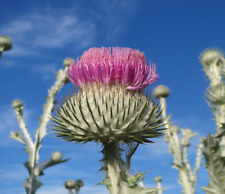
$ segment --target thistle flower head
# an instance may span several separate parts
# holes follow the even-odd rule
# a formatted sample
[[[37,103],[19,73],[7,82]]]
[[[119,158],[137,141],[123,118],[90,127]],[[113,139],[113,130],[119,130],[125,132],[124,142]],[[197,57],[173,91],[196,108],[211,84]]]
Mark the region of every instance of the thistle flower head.
[[[89,83],[111,84],[115,84],[115,83],[124,85],[128,89],[133,90],[137,90],[142,89],[155,82],[159,77],[156,71],[155,65],[148,66],[146,59],[143,53],[138,50],[134,50],[129,48],[121,48],[117,47],[109,48],[101,47],[103,48],[91,48],[87,51],[85,51],[81,58],[77,60],[77,62],[74,61],[68,70],[68,77],[71,81],[73,83],[80,88],[81,87]]]
[[[84,142],[92,141],[105,143],[114,141],[125,142],[139,142],[137,143],[152,142],[148,139],[160,136],[163,124],[163,118],[161,118],[161,112],[158,104],[148,96],[143,93],[143,89],[158,79],[154,65],[148,67],[144,54],[137,50],[133,50],[128,48],[116,48],[113,48],[111,54],[111,48],[92,48],[85,52],[77,62],[71,65],[68,71],[68,77],[75,85],[79,87],[79,91],[60,102],[60,106],[56,106],[54,110],[56,115],[52,119],[55,123],[53,129],[57,135],[65,140],[73,142]]]

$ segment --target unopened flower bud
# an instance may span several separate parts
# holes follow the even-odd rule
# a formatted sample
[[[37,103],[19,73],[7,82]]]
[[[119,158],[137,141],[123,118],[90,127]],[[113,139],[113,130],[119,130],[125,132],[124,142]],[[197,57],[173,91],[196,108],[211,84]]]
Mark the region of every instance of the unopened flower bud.
[[[162,181],[162,177],[160,176],[156,176],[155,178],[155,182],[161,182]]]
[[[223,56],[222,52],[219,51],[215,49],[209,49],[205,51],[201,54],[200,60],[202,64],[203,68],[203,69],[210,80],[211,81],[211,85],[215,86],[216,85],[220,83],[221,83],[223,71],[223,67],[225,62],[225,60]]]
[[[222,61],[220,60],[223,59],[223,53],[221,51],[214,49],[209,49],[205,51],[201,54],[200,59],[201,62],[203,66],[209,66],[214,63],[217,63],[218,67],[220,65]]]
[[[177,132],[178,134],[180,130],[178,126],[174,125],[173,125],[170,127],[170,131],[177,134]]]
[[[76,185],[76,182],[72,179],[67,180],[64,184],[65,188],[70,189],[74,189]]]
[[[161,98],[159,97],[167,98],[165,97],[169,96],[170,92],[169,88],[163,85],[161,85],[157,86],[153,91],[153,95],[157,98]]]
[[[183,135],[187,136],[188,137],[194,137],[196,134],[190,129],[187,129],[183,130]]]
[[[2,48],[2,51],[7,51],[11,49],[12,47],[12,40],[7,36],[0,36],[0,48]]]
[[[61,161],[62,157],[62,153],[59,151],[54,152],[51,156],[50,159],[52,162],[57,162]]]
[[[67,67],[69,67],[72,62],[74,59],[70,58],[66,58],[63,62],[63,64]]]
[[[23,102],[19,99],[15,99],[14,101],[13,99],[12,106],[15,111],[22,111],[24,107],[23,104]]]
[[[76,180],[75,185],[76,187],[81,188],[84,184],[84,183],[81,179],[77,179],[79,180]]]

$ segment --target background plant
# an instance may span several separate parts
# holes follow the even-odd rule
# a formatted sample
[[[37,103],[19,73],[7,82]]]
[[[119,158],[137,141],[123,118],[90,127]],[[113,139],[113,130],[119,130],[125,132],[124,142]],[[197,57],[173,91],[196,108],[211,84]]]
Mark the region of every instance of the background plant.
[[[202,141],[204,145],[203,153],[205,158],[205,162],[204,164],[208,171],[210,179],[209,185],[206,187],[202,187],[207,194],[225,193],[224,183],[225,177],[225,173],[224,169],[225,163],[225,112],[225,103],[224,99],[225,95],[224,70],[225,64],[225,60],[222,52],[216,49],[208,49],[202,53],[201,58],[201,62],[204,70],[210,81],[210,84],[207,90],[206,95],[207,102],[215,117],[215,122],[217,127],[214,135],[212,136],[209,134],[207,138],[203,138]]]
[[[39,127],[36,132],[35,142],[33,141],[26,126],[23,116],[23,112],[24,108],[23,102],[21,100],[17,99],[12,102],[12,106],[16,114],[19,126],[22,132],[11,132],[10,137],[18,141],[24,145],[27,153],[29,157],[28,161],[24,164],[27,169],[29,176],[24,184],[27,194],[34,194],[37,190],[42,184],[39,179],[39,176],[43,175],[46,168],[62,163],[67,161],[69,159],[62,159],[62,153],[58,151],[54,152],[49,159],[39,164],[39,153],[41,146],[42,141],[46,134],[47,126],[50,119],[50,115],[54,104],[55,97],[65,83],[68,82],[67,78],[65,74],[68,68],[68,62],[66,59],[65,64],[66,66],[64,70],[61,69],[57,74],[55,83],[48,92],[48,97],[46,97],[46,102],[43,106],[43,115],[39,119]]]

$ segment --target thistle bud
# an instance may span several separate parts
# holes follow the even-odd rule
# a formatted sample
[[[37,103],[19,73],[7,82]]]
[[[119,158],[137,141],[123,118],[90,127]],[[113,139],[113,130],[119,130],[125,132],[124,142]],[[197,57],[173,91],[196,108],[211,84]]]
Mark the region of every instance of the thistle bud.
[[[77,179],[79,180],[76,180],[75,185],[75,187],[81,188],[84,184],[84,183],[81,179]]]
[[[192,138],[197,134],[195,133],[190,129],[184,129],[186,130],[182,130],[183,136],[182,135],[181,143],[182,145],[187,147],[190,146],[190,141],[188,140]]]
[[[7,36],[0,36],[0,48],[2,48],[2,51],[7,51],[11,49],[12,47],[12,40]]]
[[[202,62],[203,69],[210,80],[212,82],[211,85],[216,85],[220,83],[222,79],[222,75],[224,72],[223,73],[223,68],[225,61],[223,55],[223,53],[215,49],[208,49],[201,54],[200,58],[201,64]]]
[[[64,184],[65,188],[68,189],[74,189],[76,185],[76,182],[72,179],[67,180]]]
[[[74,59],[70,58],[66,58],[63,62],[63,64],[67,67],[69,67],[71,63],[72,63]]]
[[[62,157],[62,153],[59,151],[54,152],[51,156],[50,159],[52,162],[57,162],[61,161]]]
[[[23,103],[20,99],[15,99],[14,101],[13,99],[12,106],[14,110],[14,111],[18,112],[22,112],[24,108]]]
[[[203,66],[207,66],[206,67],[211,65],[215,63],[218,65],[216,66],[220,66],[221,63],[223,58],[223,53],[221,51],[214,49],[208,49],[204,51],[203,52],[200,57],[200,60]]]
[[[160,85],[156,87],[153,91],[153,95],[157,98],[163,97],[164,98],[168,97],[170,95],[170,91],[169,88],[163,85]]]
[[[154,180],[156,181],[154,182],[161,182],[162,181],[162,177],[160,176],[156,176]]]
[[[178,126],[174,125],[170,126],[170,131],[174,133],[178,134],[180,130]]]

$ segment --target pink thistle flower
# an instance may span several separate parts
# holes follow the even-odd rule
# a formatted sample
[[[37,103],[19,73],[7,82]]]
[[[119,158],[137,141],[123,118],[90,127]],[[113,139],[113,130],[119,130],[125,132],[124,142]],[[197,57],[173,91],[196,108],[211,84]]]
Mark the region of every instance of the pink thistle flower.
[[[91,48],[84,53],[76,62],[73,60],[69,69],[68,70],[67,75],[71,82],[80,88],[84,85],[91,83],[110,84],[120,84],[124,85],[127,89],[132,90],[136,90],[143,89],[149,85],[155,82],[159,77],[156,71],[156,66],[153,64],[147,65],[147,62],[143,52],[141,52],[138,50],[134,50],[129,48],[125,48],[113,47],[111,52],[111,47],[107,48],[103,47],[101,48]]]

